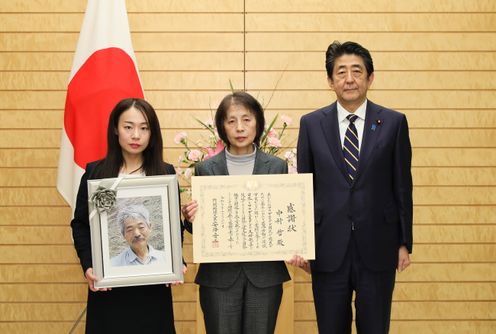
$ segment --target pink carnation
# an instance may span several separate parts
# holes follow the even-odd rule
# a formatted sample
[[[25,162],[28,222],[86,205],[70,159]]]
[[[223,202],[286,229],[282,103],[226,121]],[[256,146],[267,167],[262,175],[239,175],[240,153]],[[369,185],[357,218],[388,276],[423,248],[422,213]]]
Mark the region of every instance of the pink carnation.
[[[185,132],[180,132],[175,135],[174,140],[175,143],[178,144],[184,143],[187,137],[187,133]]]
[[[276,137],[268,137],[268,141],[267,142],[270,147],[275,147],[277,148],[282,146],[280,140]]]
[[[296,149],[292,149],[285,152],[284,156],[288,164],[289,168],[289,172],[290,174],[295,173],[297,173],[297,160]]]
[[[218,140],[216,144],[216,145],[215,149],[209,147],[208,149],[207,147],[207,155],[205,156],[205,160],[206,160],[216,155],[221,152],[224,148],[224,144],[222,140]]]
[[[186,179],[190,179],[192,175],[192,169],[190,168],[186,168],[184,171],[184,176]]]
[[[281,121],[287,125],[289,125],[287,126],[291,125],[292,121],[292,118],[288,117],[290,116],[282,115],[281,117]]]
[[[272,138],[277,138],[278,136],[276,130],[272,128],[269,132],[268,131],[267,137]]]
[[[194,161],[199,161],[202,155],[202,152],[196,149],[192,149],[194,150],[189,151],[187,156],[189,160]]]

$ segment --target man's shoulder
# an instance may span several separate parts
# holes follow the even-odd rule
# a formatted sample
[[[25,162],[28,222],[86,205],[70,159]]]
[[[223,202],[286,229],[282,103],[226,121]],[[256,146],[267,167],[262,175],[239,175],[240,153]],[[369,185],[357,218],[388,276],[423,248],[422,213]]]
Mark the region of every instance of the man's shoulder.
[[[156,255],[162,257],[166,255],[166,252],[163,250],[161,250],[153,248],[150,252],[151,254]]]
[[[368,108],[370,107],[371,109],[381,113],[384,117],[388,117],[396,119],[397,118],[401,118],[405,117],[405,114],[390,108],[377,104],[369,100],[368,101]]]
[[[153,248],[150,244],[149,246],[150,252],[150,256],[151,256],[157,260],[162,261],[166,260],[166,253],[164,250],[160,250]]]
[[[122,252],[115,256],[110,259],[111,264],[114,266],[119,266],[126,265],[126,261],[125,258],[127,251],[128,253],[129,248],[127,248],[122,251]]]
[[[321,119],[331,112],[336,109],[336,102],[335,102],[331,104],[320,108],[304,115],[301,118],[302,121],[308,121]]]

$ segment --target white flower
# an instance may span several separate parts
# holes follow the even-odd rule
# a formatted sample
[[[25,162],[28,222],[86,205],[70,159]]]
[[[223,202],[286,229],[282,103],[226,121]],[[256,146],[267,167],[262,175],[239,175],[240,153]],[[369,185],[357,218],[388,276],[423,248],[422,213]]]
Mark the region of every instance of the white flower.
[[[288,116],[284,115],[281,115],[281,121],[288,126],[291,125],[292,121],[292,118]]]
[[[290,149],[292,150],[287,150],[284,154],[285,160],[287,161],[289,168],[289,173],[296,173],[297,171],[297,160],[296,149]]]
[[[205,121],[204,124],[211,128],[214,128],[214,121],[211,119],[209,119]]]

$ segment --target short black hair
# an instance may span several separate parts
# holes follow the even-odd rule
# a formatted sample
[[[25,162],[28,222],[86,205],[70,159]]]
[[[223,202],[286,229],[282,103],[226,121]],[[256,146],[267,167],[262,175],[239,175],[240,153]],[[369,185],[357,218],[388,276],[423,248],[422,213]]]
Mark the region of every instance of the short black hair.
[[[251,95],[242,91],[236,91],[223,98],[218,107],[215,116],[215,123],[219,136],[228,148],[230,146],[224,126],[224,122],[227,116],[227,112],[232,105],[241,105],[251,112],[255,116],[256,122],[256,135],[254,141],[258,148],[260,141],[260,139],[263,133],[265,125],[264,110],[260,103]]]
[[[342,44],[338,41],[334,41],[334,42],[330,44],[326,52],[326,69],[328,78],[332,80],[332,75],[335,62],[336,59],[346,54],[355,55],[361,57],[364,63],[367,73],[368,78],[374,71],[373,61],[369,51],[365,48],[356,42],[348,41]]]

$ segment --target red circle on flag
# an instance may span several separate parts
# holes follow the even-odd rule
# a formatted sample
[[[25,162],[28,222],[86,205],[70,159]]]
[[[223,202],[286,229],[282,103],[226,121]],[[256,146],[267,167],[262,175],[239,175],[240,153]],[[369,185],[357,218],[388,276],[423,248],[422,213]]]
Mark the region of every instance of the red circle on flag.
[[[107,149],[107,130],[109,115],[115,105],[123,98],[135,97],[143,98],[143,93],[134,62],[126,52],[118,48],[109,48],[95,51],[81,67],[74,76],[68,86],[65,109],[64,120],[65,131],[74,149],[74,162],[84,169],[87,163],[105,157]]]

